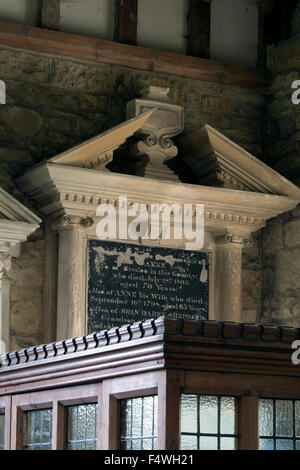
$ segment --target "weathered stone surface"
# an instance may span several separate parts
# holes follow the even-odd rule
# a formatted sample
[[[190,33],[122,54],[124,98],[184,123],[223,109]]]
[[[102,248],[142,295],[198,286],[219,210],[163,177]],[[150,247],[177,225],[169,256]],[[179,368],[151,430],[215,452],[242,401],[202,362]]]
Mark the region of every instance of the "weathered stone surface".
[[[21,250],[21,254],[19,258],[13,259],[12,263],[12,267],[8,274],[11,284],[10,332],[11,340],[10,349],[12,349],[40,344],[42,339],[41,332],[41,321],[43,304],[42,300],[43,286],[44,253],[45,245],[44,240],[38,239],[34,241],[29,241],[23,244]]]
[[[276,273],[276,292],[279,293],[293,295],[295,289],[300,289],[300,278],[299,274],[300,258],[300,247],[294,247],[286,250],[282,250],[277,254],[275,267]]]
[[[284,247],[283,236],[283,229],[281,217],[276,218],[272,219],[267,222],[267,227],[262,230],[263,240],[263,252],[264,256],[269,255],[275,254]]]
[[[268,47],[268,66],[273,75],[266,104],[266,116],[263,123],[262,142],[264,150],[264,160],[276,170],[289,178],[296,184],[300,184],[299,170],[300,166],[300,132],[300,105],[292,104],[292,83],[300,78],[300,61],[299,57],[300,37],[299,33],[300,3],[299,1],[292,22],[292,37],[288,40]],[[291,213],[268,222],[267,228],[263,230],[263,304],[261,322],[299,326],[300,320],[300,217],[299,207]]]
[[[292,22],[292,35],[294,35],[300,33],[300,4],[298,4],[294,13],[293,19]]]
[[[290,248],[300,245],[300,217],[299,219],[293,220],[286,223],[284,227],[284,235],[285,245]],[[300,277],[299,270],[298,272],[298,276]],[[300,257],[299,259],[299,264],[300,262]]]
[[[261,270],[244,270],[242,275],[243,289],[243,311],[251,309],[257,309],[257,314],[261,307]]]

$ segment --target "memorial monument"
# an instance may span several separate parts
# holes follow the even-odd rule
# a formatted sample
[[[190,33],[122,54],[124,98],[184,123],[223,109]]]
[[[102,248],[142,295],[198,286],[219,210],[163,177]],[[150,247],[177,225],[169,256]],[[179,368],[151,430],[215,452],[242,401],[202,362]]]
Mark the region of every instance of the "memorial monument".
[[[47,313],[50,327],[56,328],[56,339],[75,337],[92,331],[163,315],[171,318],[224,320],[243,322],[242,299],[242,248],[251,246],[253,233],[265,226],[266,220],[296,207],[300,200],[300,189],[210,126],[206,126],[191,133],[184,133],[184,109],[170,101],[167,88],[151,87],[139,97],[128,104],[126,122],[29,170],[17,181],[19,188],[37,203],[46,220],[48,283]],[[153,206],[170,208],[170,237],[163,236],[163,229],[151,221],[141,219],[140,234],[134,239],[124,239],[117,222],[114,237],[99,237],[97,226],[105,214],[98,207],[110,207],[119,220],[125,208],[131,222],[133,214],[143,213]],[[204,240],[201,249],[191,251],[186,248],[187,237],[183,230],[181,238],[174,235],[178,229],[172,207],[191,208],[191,226],[196,225],[196,204],[204,206]],[[145,237],[144,231],[155,232],[157,237]]]

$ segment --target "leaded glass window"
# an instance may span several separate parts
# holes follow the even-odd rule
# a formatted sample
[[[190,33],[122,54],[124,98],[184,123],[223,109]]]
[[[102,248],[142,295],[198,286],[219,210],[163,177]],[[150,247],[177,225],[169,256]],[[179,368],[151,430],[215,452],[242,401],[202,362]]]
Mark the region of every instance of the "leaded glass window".
[[[97,436],[97,420],[98,404],[82,404],[84,405],[68,406],[68,435],[67,450],[96,450]]]
[[[5,414],[0,414],[0,450],[2,450],[4,449],[4,445],[5,427]]]
[[[300,401],[293,400],[273,399],[260,399],[259,404],[259,420],[260,442],[260,450],[300,450]]]
[[[183,394],[181,397],[181,450],[234,450],[238,448],[238,428],[237,430],[238,406],[237,399],[234,397],[191,394]]]
[[[143,397],[121,400],[120,408],[121,430],[120,436],[121,444],[121,449],[128,450],[153,450],[157,449],[157,396],[146,396],[148,397]]]
[[[26,430],[25,449],[30,450],[51,450],[52,446],[52,409],[44,409],[42,410],[37,410],[29,411],[25,412],[26,420]]]

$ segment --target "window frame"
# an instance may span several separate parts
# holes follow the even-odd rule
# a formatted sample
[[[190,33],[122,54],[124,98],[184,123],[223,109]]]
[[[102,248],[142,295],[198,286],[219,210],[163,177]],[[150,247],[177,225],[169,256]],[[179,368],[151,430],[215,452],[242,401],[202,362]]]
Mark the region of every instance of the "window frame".
[[[163,398],[163,379],[164,371],[159,372],[150,372],[131,376],[108,379],[103,382],[102,392],[100,433],[99,445],[101,450],[120,450],[120,400],[125,399],[137,398],[154,395],[157,395],[158,399],[157,414],[158,412],[158,431],[157,442],[158,449],[163,448],[161,442],[164,431],[164,424],[161,414],[164,405]]]
[[[29,393],[18,395],[12,397],[12,433],[11,448],[14,450],[24,450],[26,435],[26,429],[25,412],[41,409],[50,408],[53,410],[52,421],[52,450],[67,450],[67,444],[68,410],[68,406],[89,403],[98,403],[98,410],[100,402],[101,392],[101,382],[96,384],[86,385],[60,389]],[[99,411],[98,411],[97,426],[98,437],[99,435]],[[99,438],[96,446],[98,447]]]
[[[214,394],[192,393],[194,394],[186,393],[182,393],[181,395],[191,395],[197,397],[197,414],[201,411],[200,398],[205,396],[208,397],[213,397],[218,399],[217,408],[217,413],[218,417],[217,428],[218,428],[216,433],[211,433],[201,432],[199,427],[200,421],[200,416],[197,416],[197,432],[195,433],[183,431],[185,432],[180,431],[180,444],[181,446],[182,435],[189,436],[193,436],[197,437],[198,445],[199,445],[201,437],[210,437],[217,438],[219,448],[220,444],[220,440],[224,437],[224,438],[229,437],[235,440],[235,450],[240,450],[240,445],[239,447],[240,439],[240,396],[235,395],[221,394]],[[228,435],[222,433],[220,428],[221,418],[221,398],[233,398],[235,401],[235,430],[234,434]],[[181,413],[181,408],[182,404],[180,404],[180,415]],[[217,450],[222,450],[218,448]]]
[[[259,440],[258,447],[260,451],[260,439],[268,440],[272,441],[274,446],[274,450],[276,450],[276,441],[281,440],[288,440],[293,441],[294,450],[297,450],[295,445],[298,441],[300,445],[300,436],[296,436],[296,410],[295,408],[296,402],[300,402],[300,398],[286,398],[281,396],[276,398],[272,397],[265,397],[259,396],[258,405],[261,400],[268,400],[272,401],[273,413],[273,434],[270,436],[261,436],[259,428]],[[293,421],[293,436],[281,436],[277,435],[276,430],[276,422],[277,424],[276,415],[276,401],[289,401],[292,403]],[[259,421],[259,406],[258,409],[258,424],[260,424]]]
[[[10,450],[10,428],[11,424],[10,420],[11,412],[11,397],[9,396],[0,396],[0,414],[4,414],[5,418],[4,439],[4,449],[2,450]]]

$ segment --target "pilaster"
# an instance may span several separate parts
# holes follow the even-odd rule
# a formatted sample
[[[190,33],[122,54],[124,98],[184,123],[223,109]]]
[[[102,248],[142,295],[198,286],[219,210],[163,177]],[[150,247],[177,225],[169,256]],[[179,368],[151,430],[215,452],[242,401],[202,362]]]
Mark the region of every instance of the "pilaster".
[[[250,233],[242,233],[232,232],[216,238],[216,270],[215,313],[215,319],[219,321],[227,321],[242,322],[242,260],[243,248],[252,246],[253,242]]]
[[[58,263],[57,306],[57,340],[80,336],[86,333],[86,289],[85,284],[86,262],[87,242],[85,230],[93,224],[93,219],[87,217],[85,218],[78,215],[67,215],[54,220],[52,226],[59,232]]]

